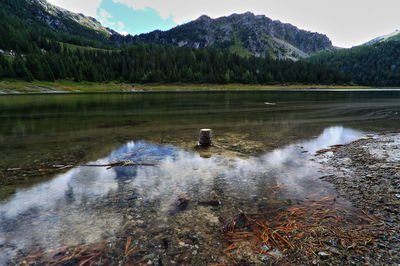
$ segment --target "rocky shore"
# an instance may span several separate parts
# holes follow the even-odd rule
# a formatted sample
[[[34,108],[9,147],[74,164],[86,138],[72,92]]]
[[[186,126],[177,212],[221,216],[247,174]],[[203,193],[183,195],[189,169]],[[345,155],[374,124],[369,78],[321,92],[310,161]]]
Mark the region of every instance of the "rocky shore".
[[[355,141],[343,146],[338,147],[331,153],[325,154],[326,159],[324,166],[332,169],[334,174],[329,176],[323,177],[324,180],[334,184],[339,194],[352,202],[355,207],[359,208],[369,214],[381,218],[385,225],[378,238],[368,255],[364,258],[366,263],[392,265],[398,265],[400,262],[400,134],[385,134],[375,135]]]

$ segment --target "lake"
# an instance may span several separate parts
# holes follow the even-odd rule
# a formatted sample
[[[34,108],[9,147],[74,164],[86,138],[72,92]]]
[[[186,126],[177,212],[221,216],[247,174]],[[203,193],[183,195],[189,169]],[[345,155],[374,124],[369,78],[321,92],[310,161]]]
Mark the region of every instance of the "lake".
[[[161,261],[165,264],[203,264],[217,263],[224,260],[224,241],[220,236],[221,221],[241,212],[267,216],[288,206],[306,201],[337,196],[333,187],[319,178],[331,172],[322,168],[315,153],[332,145],[347,143],[373,133],[398,131],[400,124],[400,92],[392,91],[353,92],[349,91],[320,92],[304,91],[271,92],[200,92],[109,94],[18,95],[0,97],[0,259],[1,264],[52,248],[100,243],[116,243],[132,236],[132,243],[146,261]],[[195,149],[200,128],[213,128],[214,146],[209,149]],[[155,166],[119,166],[111,168],[83,165],[104,165],[122,161],[151,164]],[[352,205],[339,197],[337,203],[344,209],[353,210]]]

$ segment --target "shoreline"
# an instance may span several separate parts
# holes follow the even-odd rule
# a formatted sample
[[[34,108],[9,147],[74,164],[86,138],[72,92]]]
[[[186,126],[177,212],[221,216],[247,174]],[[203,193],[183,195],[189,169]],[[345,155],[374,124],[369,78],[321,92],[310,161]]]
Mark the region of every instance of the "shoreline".
[[[322,164],[333,171],[334,174],[320,178],[323,180],[333,184],[338,194],[347,199],[356,207],[373,216],[379,217],[385,225],[381,231],[374,247],[372,247],[368,256],[381,264],[396,265],[400,263],[400,170],[400,134],[392,133],[375,135],[352,142],[338,148],[331,154],[322,155],[328,160]]]
[[[105,83],[83,82],[75,82],[66,80],[62,80],[54,82],[42,82],[40,81],[28,82],[13,80],[0,81],[0,95],[39,94],[79,94],[84,93],[88,94],[93,93],[144,93],[167,92],[213,92],[236,91],[395,91],[400,90],[395,88],[378,88],[362,86],[334,85],[326,85],[310,84],[312,85],[296,84],[264,85],[250,84],[183,84],[179,83],[163,84],[135,84],[111,82]]]

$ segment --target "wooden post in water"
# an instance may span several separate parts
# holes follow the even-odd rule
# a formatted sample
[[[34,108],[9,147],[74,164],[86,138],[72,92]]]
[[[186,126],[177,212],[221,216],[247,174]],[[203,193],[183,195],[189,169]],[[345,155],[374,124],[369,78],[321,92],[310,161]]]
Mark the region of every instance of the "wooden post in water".
[[[212,144],[212,130],[210,129],[202,129],[200,130],[199,141],[199,146],[206,147],[211,146]]]

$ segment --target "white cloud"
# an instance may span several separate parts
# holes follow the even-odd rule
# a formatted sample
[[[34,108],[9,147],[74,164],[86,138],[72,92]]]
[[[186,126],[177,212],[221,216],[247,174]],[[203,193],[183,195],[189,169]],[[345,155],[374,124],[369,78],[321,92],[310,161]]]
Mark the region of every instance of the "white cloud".
[[[117,25],[121,31],[122,30],[125,28],[125,24],[121,21],[117,21]]]
[[[100,21],[104,25],[108,27],[111,27],[118,32],[123,35],[127,35],[130,33],[125,30],[126,26],[123,21],[112,21],[113,16],[105,10],[103,9],[99,9],[97,13],[98,13],[98,17]]]
[[[99,9],[97,13],[98,13],[99,17],[99,18],[104,19],[110,19],[114,17],[104,9]]]
[[[88,16],[95,17],[96,17],[97,13],[96,14],[97,9],[102,1],[103,0],[49,0],[47,1],[55,5],[66,9],[77,13],[82,13]]]

